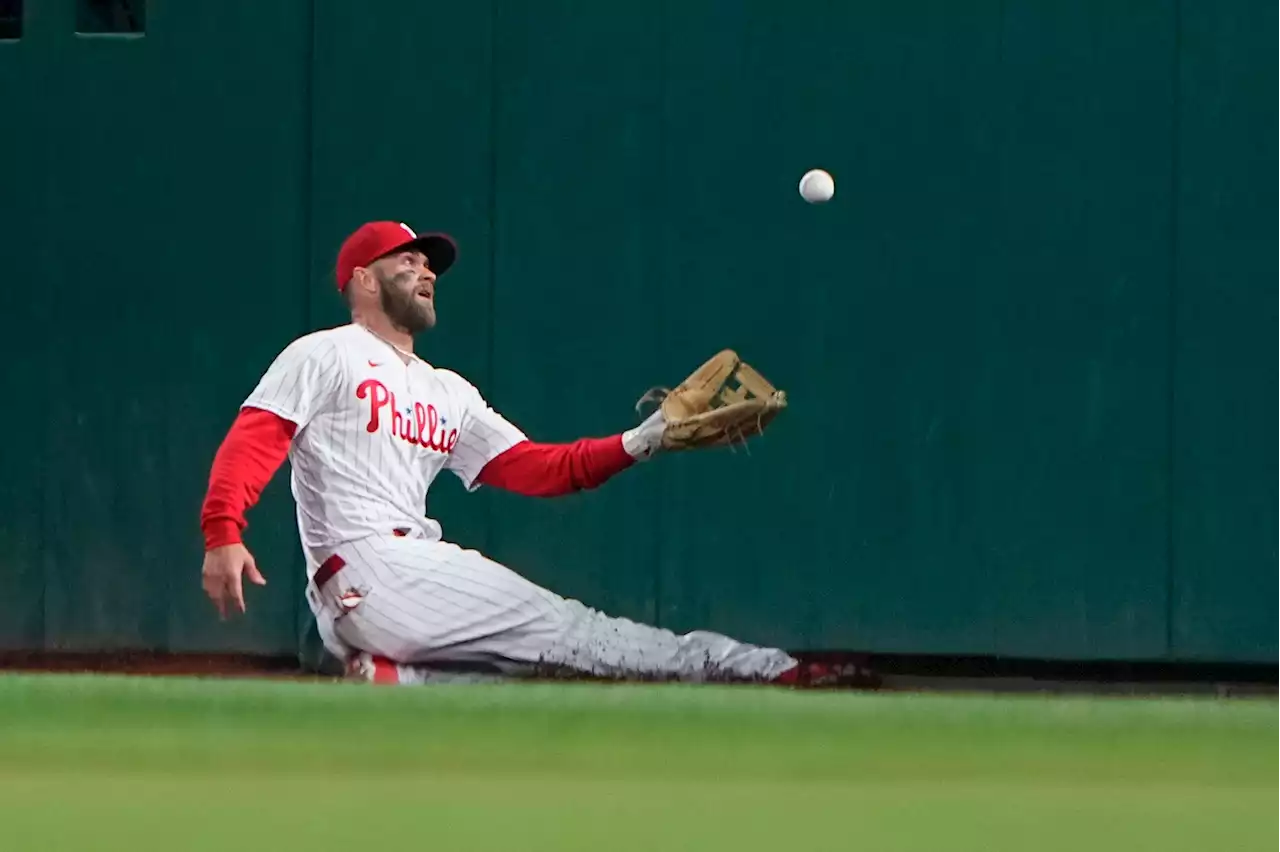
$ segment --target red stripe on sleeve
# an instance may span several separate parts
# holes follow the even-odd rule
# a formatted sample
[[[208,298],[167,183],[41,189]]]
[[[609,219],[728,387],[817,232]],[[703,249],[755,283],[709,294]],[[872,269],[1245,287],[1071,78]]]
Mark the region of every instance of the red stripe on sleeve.
[[[523,441],[494,458],[482,469],[476,480],[482,484],[528,496],[551,497],[596,488],[610,478],[633,464],[634,460],[623,447],[621,435],[604,438],[587,438],[566,444],[545,444]]]
[[[239,542],[246,525],[245,514],[257,501],[262,491],[285,460],[296,429],[295,424],[268,411],[247,407],[242,409],[216,453],[211,470],[208,488],[201,512],[201,523],[206,549]]]

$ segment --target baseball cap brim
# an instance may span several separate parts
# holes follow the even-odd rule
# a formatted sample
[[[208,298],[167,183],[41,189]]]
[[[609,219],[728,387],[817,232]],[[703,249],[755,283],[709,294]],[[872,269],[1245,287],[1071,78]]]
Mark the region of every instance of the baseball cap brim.
[[[443,233],[431,233],[421,235],[396,246],[380,255],[379,258],[385,257],[408,250],[420,251],[427,257],[429,269],[437,275],[441,275],[453,265],[457,257],[457,245],[452,237]]]

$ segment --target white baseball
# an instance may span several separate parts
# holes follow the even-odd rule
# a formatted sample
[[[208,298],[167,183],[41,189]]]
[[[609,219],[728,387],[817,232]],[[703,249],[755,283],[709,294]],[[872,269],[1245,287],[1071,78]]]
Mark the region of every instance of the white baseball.
[[[828,201],[833,197],[835,189],[833,177],[826,171],[822,169],[812,169],[805,173],[799,182],[799,192],[808,203],[823,203]]]

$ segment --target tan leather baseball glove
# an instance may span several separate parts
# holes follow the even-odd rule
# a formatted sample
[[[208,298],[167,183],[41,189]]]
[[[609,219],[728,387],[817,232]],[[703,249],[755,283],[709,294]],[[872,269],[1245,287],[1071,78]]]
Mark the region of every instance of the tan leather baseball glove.
[[[646,394],[637,405],[638,410],[647,402],[659,401],[659,408],[645,423],[662,423],[661,448],[675,450],[744,444],[750,437],[760,435],[787,404],[785,392],[777,389],[733,350],[725,349],[713,356],[673,390],[656,389]]]

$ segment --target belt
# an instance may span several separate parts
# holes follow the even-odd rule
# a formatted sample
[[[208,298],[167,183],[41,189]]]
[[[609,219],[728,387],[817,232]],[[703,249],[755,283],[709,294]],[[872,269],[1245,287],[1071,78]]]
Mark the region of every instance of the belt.
[[[345,560],[337,554],[333,554],[324,561],[318,568],[313,578],[313,582],[317,590],[322,590],[326,584],[336,576],[346,564]],[[411,531],[407,528],[397,528],[392,531],[395,537],[406,537]]]

